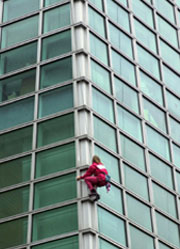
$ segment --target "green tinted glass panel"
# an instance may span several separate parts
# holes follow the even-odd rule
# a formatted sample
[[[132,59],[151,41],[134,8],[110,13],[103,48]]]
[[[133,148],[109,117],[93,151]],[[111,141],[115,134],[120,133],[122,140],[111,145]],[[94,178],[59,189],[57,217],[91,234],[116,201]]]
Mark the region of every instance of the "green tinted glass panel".
[[[141,90],[147,95],[155,101],[161,105],[163,105],[163,101],[162,88],[157,82],[156,84],[156,81],[145,74],[141,71],[140,72],[140,82]]]
[[[120,138],[121,144],[121,148],[122,156],[127,160],[132,163],[137,167],[145,171],[145,164],[144,149],[138,145],[134,142],[123,135],[121,134]],[[137,156],[138,154],[138,158]]]
[[[123,210],[122,197],[122,191],[118,188],[113,185],[111,185],[111,187],[110,194],[106,192],[106,189],[104,188],[99,188],[98,191],[101,197],[100,201],[106,205],[107,206],[119,213],[123,214]]]
[[[152,28],[154,28],[153,13],[152,9],[149,7],[144,3],[140,0],[135,0],[137,1],[132,1],[132,7],[134,14],[142,20],[148,25]]]
[[[111,93],[111,89],[110,74],[107,70],[95,62],[96,61],[91,60],[91,80],[95,83],[101,88],[109,93]]]
[[[1,48],[5,48],[13,45],[19,42],[21,42],[32,38],[38,35],[38,20],[39,16],[34,16],[32,17],[6,26],[2,29],[2,41]],[[28,33],[27,31],[28,29]]]
[[[0,107],[0,118],[1,116],[0,123],[0,130],[6,129],[17,125],[23,123],[33,120],[34,116],[34,97],[30,97],[32,98],[27,98],[23,100],[15,102],[14,102],[11,104]]]
[[[124,165],[124,170],[125,182],[125,186],[133,192],[140,196],[144,199],[148,201],[149,199],[148,189],[148,185],[147,178],[136,171],[130,167],[125,164]],[[139,182],[138,183],[138,184],[135,183]]]
[[[57,147],[47,150],[37,153],[36,160],[36,177],[40,177],[41,176],[46,175],[60,171],[62,171],[70,168],[75,167],[75,147],[74,143],[70,143],[62,146]]]
[[[68,206],[67,206],[55,209],[49,211],[34,215],[33,220],[33,229],[32,240],[34,241],[54,236],[74,231],[78,229],[77,212],[77,206],[75,205],[70,205]]]
[[[99,232],[110,238],[112,240],[125,246],[126,246],[126,241],[125,226],[125,222],[120,218],[107,211],[102,208],[99,207],[98,210],[98,220]]]
[[[104,150],[99,147],[95,145],[95,154],[99,156],[101,159],[101,160],[106,167],[112,179],[119,183],[120,183],[120,175],[118,159],[113,156]]]
[[[90,0],[88,1],[96,6],[94,7],[98,7],[97,8],[103,11],[103,7],[102,0]]]
[[[149,207],[145,205],[141,202],[129,195],[127,195],[127,204],[128,218],[132,220],[141,226],[151,231],[152,231],[151,216],[150,208]],[[143,220],[142,218],[143,216]],[[132,208],[133,207],[135,208]]]
[[[168,109],[170,113],[174,115],[178,118],[180,119],[180,99],[175,96],[169,92],[167,91],[166,90],[167,101]]]
[[[23,46],[19,47],[15,49],[0,54],[0,75],[5,74],[12,71],[25,67],[29,66],[32,64],[36,63],[37,53],[37,44],[36,42]]]
[[[116,133],[115,129],[110,126],[104,122],[99,119],[95,117],[94,118],[94,135],[95,139],[96,139],[107,147],[113,151],[117,151],[116,137]],[[105,134],[108,134],[108,136],[105,136]]]
[[[62,59],[58,61],[52,62],[54,63],[47,64],[41,67],[41,75],[40,84],[41,88],[43,88],[60,83],[72,79],[72,70],[71,57],[67,57],[69,58]]]
[[[168,160],[170,160],[169,142],[167,138],[166,138],[156,131],[148,126],[146,126],[147,142],[148,147],[153,150],[157,153],[159,154],[163,157]]]
[[[156,212],[157,231],[157,233],[160,237],[164,239],[170,243],[178,247],[179,249],[180,245],[179,230],[179,229],[178,225],[176,223],[165,217],[159,213]]]
[[[105,38],[105,22],[104,18],[93,9],[90,6],[88,9],[89,25],[93,30],[94,30],[100,35]]]
[[[99,91],[94,88],[92,90],[93,108],[94,110],[105,118],[114,123],[114,114],[113,101],[105,95],[103,94]]]
[[[26,156],[28,157],[24,157],[11,161],[10,161],[3,163],[0,164],[0,188],[16,184],[30,180],[31,159],[31,157],[30,156]]]
[[[0,136],[0,158],[8,157],[9,156],[31,150],[32,146],[32,126],[30,126],[28,127],[14,131],[4,134]]]
[[[169,119],[170,121],[170,125],[171,137],[178,142],[180,141],[180,123],[178,122],[174,119],[170,117]]]
[[[155,249],[154,242],[153,238],[147,234],[136,228],[135,227],[130,225],[130,235],[131,245],[131,249]]]
[[[130,83],[135,86],[136,84],[135,66],[130,62],[119,54],[113,50],[111,51],[112,57],[112,67],[114,71]]]
[[[74,118],[73,114],[67,114],[69,115],[64,115],[57,118],[51,119],[42,123],[38,124],[38,140],[37,145],[38,147],[53,143],[58,141],[66,139],[74,136]]]
[[[58,3],[60,3],[64,1],[65,0],[45,0],[45,7],[46,7],[53,4]],[[34,247],[33,246],[33,248],[34,248]]]
[[[176,74],[174,72],[164,65],[163,66],[163,77],[164,81],[167,86],[168,87],[175,92],[175,93],[180,95],[179,80],[179,76]]]
[[[139,113],[139,105],[138,96],[137,92],[130,87],[121,80],[115,77],[114,76],[114,80],[115,94],[116,98],[122,103],[137,113]]]
[[[147,99],[143,98],[143,103],[144,117],[147,121],[151,122],[154,126],[160,129],[165,132],[167,132],[166,125],[166,117],[164,112],[149,101]]]
[[[0,249],[3,249],[11,247],[15,247],[22,244],[25,244],[27,240],[27,227],[28,221],[26,217],[24,218],[18,219],[4,223],[0,224]]]
[[[67,53],[70,51],[71,51],[71,33],[68,29],[68,31],[63,32],[53,35],[43,39],[42,44],[42,60],[48,59],[59,55]]]
[[[177,190],[180,195],[180,173],[176,171],[176,175],[177,183]]]
[[[141,46],[137,45],[138,61],[140,65],[144,68],[150,73],[154,75],[157,79],[160,79],[160,75],[159,62],[157,58],[152,55],[143,48]]]
[[[35,184],[35,194],[34,207],[35,209],[61,202],[72,199],[76,197],[76,187],[75,174],[69,174],[67,175],[45,181]]]
[[[106,65],[110,64],[108,62],[108,49],[107,44],[102,41],[91,33],[90,34],[90,51],[93,56],[94,56]]]
[[[128,133],[132,136],[138,140],[142,142],[142,136],[141,123],[140,119],[139,119],[135,116],[131,114],[131,113],[127,111],[123,108],[121,106],[117,105],[118,121],[118,125],[120,128],[121,129]]]
[[[130,38],[117,28],[113,25],[110,22],[109,24],[109,30],[110,40],[113,46],[120,50],[131,58],[133,58],[132,47],[132,42],[131,38]]]
[[[174,164],[178,167],[180,168],[180,147],[174,144],[172,145],[173,149],[173,152]]]
[[[172,172],[172,171],[171,167],[167,165],[167,164],[160,160],[156,157],[151,154],[149,154],[150,161],[150,165],[151,175],[156,179],[166,186],[172,189],[173,189]]]
[[[134,18],[135,35],[137,39],[138,40],[144,44],[142,45],[144,45],[149,49],[150,49],[155,53],[157,53],[157,49],[156,38],[155,34],[151,31],[138,21],[135,19]]]
[[[28,211],[29,203],[29,187],[23,187],[25,188],[20,188],[6,192],[0,194],[0,204],[1,202],[0,211],[0,218],[2,218],[14,215]]]
[[[172,248],[159,242],[159,249],[172,249]]]
[[[65,110],[73,107],[73,92],[72,85],[68,85],[68,86],[63,87],[44,93],[39,96],[39,117],[47,116],[48,115]]]
[[[162,14],[168,19],[172,22],[175,23],[175,18],[174,14],[173,5],[168,2],[169,1],[159,0],[154,0],[154,4],[158,11]],[[168,16],[167,14],[168,12]]]
[[[31,249],[53,249],[57,248],[62,249],[60,248],[65,249],[78,249],[79,247],[78,237],[76,236],[72,236],[74,237],[70,237],[63,239],[54,241],[39,245],[31,247],[33,248]]]
[[[108,15],[111,19],[122,27],[127,31],[130,32],[129,17],[128,12],[127,12],[119,5],[113,1],[111,0],[106,0],[107,10]]]
[[[67,4],[59,7],[57,7],[45,12],[44,15],[44,33],[55,29],[61,28],[65,26],[70,25],[70,6],[71,5]]]
[[[26,0],[19,0],[17,1],[11,0],[4,2],[4,11],[3,22],[5,22],[12,19],[19,17],[31,12],[35,11],[39,9],[39,4],[40,0],[30,0],[32,1]]]
[[[99,239],[99,244],[100,248],[98,249],[120,249],[120,247],[115,247],[117,246],[113,245],[106,241],[102,239]]]
[[[175,196],[173,195],[169,192],[162,188],[158,185],[154,183],[151,185],[153,186],[153,190],[154,204],[161,209],[167,213],[175,218],[177,217],[176,210],[176,203]]]
[[[0,102],[1,102],[12,99],[30,92],[34,91],[35,87],[35,85],[36,71],[33,69],[16,75],[2,80],[0,80],[0,86],[1,84],[0,91]]]

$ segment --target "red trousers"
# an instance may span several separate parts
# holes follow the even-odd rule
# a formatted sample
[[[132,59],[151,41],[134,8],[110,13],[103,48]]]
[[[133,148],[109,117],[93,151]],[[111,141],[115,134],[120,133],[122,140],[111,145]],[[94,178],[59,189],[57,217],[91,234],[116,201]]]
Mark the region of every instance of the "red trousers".
[[[91,191],[95,188],[94,187],[98,186],[99,187],[106,185],[106,181],[104,180],[100,180],[99,182],[99,179],[95,176],[87,176],[89,177],[85,177],[84,180],[86,183],[90,191]]]

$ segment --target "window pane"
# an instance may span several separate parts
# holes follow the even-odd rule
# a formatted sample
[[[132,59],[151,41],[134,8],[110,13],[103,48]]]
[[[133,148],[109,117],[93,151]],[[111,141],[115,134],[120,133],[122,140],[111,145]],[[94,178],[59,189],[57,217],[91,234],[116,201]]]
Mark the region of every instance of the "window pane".
[[[108,49],[107,44],[106,44],[91,33],[90,34],[90,53],[97,58],[106,65],[110,64],[108,62]]]
[[[131,58],[133,58],[132,47],[132,43],[131,38],[130,38],[117,28],[113,25],[110,22],[109,24],[109,29],[110,41],[116,48],[120,50]]]
[[[116,152],[117,150],[116,137],[116,133],[115,129],[110,126],[104,122],[94,116],[94,135],[95,139],[96,139],[102,143],[103,145]],[[108,134],[108,136],[104,135],[107,134]]]
[[[111,50],[112,58],[112,67],[114,71],[130,83],[135,86],[136,84],[135,67],[133,64],[119,54],[113,50]]]
[[[6,129],[17,125],[20,124],[30,121],[34,119],[34,97],[30,97],[32,98],[27,98],[23,100],[11,103],[11,104],[0,107],[0,118],[1,116],[0,125],[0,130]]]
[[[25,67],[29,66],[32,64],[36,63],[37,53],[37,44],[36,42],[23,46],[19,47],[15,49],[0,54],[0,75],[5,74],[12,71]]]
[[[32,149],[32,126],[30,126],[28,127],[14,131],[7,133],[4,134],[0,136],[0,158],[8,157],[9,156],[24,152]]]
[[[174,119],[170,117],[169,118],[170,122],[170,126],[171,136],[175,141],[179,142],[180,140],[180,123],[178,122]]]
[[[51,9],[51,10],[45,12],[44,15],[44,33],[49,31],[64,27],[65,26],[70,25],[70,6],[71,5],[67,4],[65,5]]]
[[[95,83],[101,88],[109,93],[111,93],[111,89],[110,74],[107,70],[95,62],[96,61],[91,60],[91,80]]]
[[[121,146],[121,152],[123,157],[127,160],[132,163],[137,167],[145,171],[145,164],[144,149],[135,143],[131,140],[121,134],[120,136]],[[138,154],[138,158],[137,156]]]
[[[11,1],[13,0],[9,1],[5,1],[4,4],[4,11],[3,22],[9,21],[10,20],[21,16],[31,12],[35,11],[39,9],[39,0],[30,0],[32,1],[26,0]]]
[[[145,4],[141,1],[139,0],[135,0],[137,1],[132,1],[132,8],[135,15],[141,19],[148,25],[152,28],[154,28],[153,13],[151,8],[150,8]]]
[[[137,44],[138,61],[140,65],[141,66],[146,69],[149,73],[153,74],[157,79],[160,79],[159,63],[158,59],[157,59],[152,55],[144,49],[138,45]]]
[[[156,179],[166,186],[172,189],[173,189],[172,172],[171,167],[166,164],[162,161],[157,158],[151,154],[149,154],[150,164],[151,175]]]
[[[133,192],[142,198],[148,201],[149,201],[148,186],[147,178],[130,167],[125,164],[123,165],[124,170],[125,182],[125,186]],[[138,185],[137,183],[138,181]]]
[[[98,249],[120,249],[120,247],[117,247],[104,240],[100,238],[99,241],[100,248]]]
[[[113,101],[109,98],[107,97],[99,91],[94,88],[93,87],[92,92],[93,108],[94,110],[105,118],[114,123],[114,114]]]
[[[3,80],[0,80],[0,102],[1,102],[12,99],[25,94],[31,92],[35,90],[36,71],[37,70],[33,69],[10,77]]]
[[[45,0],[45,7],[46,7],[53,4],[58,3],[60,3],[64,1],[65,0]],[[34,248],[34,247],[33,246],[33,248]]]
[[[166,117],[164,112],[160,109],[154,105],[149,101],[144,98],[143,99],[144,118],[150,122],[156,127],[160,129],[165,132],[167,132],[166,125]]]
[[[154,204],[165,212],[174,217],[175,218],[177,218],[176,209],[176,200],[174,195],[173,195],[169,192],[162,188],[158,185],[154,183],[151,185],[153,186],[153,190]]]
[[[31,249],[51,249],[55,248],[70,249],[77,249],[79,248],[78,237],[79,236],[72,236],[74,237],[70,237],[59,240],[54,241],[39,245],[31,247],[33,248]]]
[[[27,226],[28,222],[27,217],[19,219],[18,219],[4,223],[1,223],[0,226],[0,249],[1,249],[18,246],[18,245],[25,244],[27,240]]]
[[[164,42],[161,39],[160,41],[160,46],[161,56],[164,61],[165,61],[172,67],[176,70],[179,71],[180,65],[180,54],[178,53],[168,45]]]
[[[16,184],[30,180],[31,161],[31,156],[26,156],[28,157],[24,157],[14,160],[3,163],[0,164],[0,188],[1,188]]]
[[[120,128],[121,129],[125,131],[138,140],[142,142],[142,135],[141,124],[141,120],[137,118],[129,112],[124,109],[118,105],[117,104],[118,121],[118,125]]]
[[[121,219],[118,217],[107,211],[102,208],[98,207],[98,218],[99,232],[103,234],[116,242],[126,246],[126,241],[125,226],[125,222]]]
[[[119,164],[118,159],[117,159],[113,156],[104,150],[99,147],[95,145],[94,151],[95,149],[95,154],[97,154],[101,159],[101,160],[106,167],[112,179],[119,183],[120,183],[120,179]]]
[[[168,219],[159,213],[156,212],[156,216],[157,228],[158,231],[157,232],[159,236],[167,241],[172,244],[178,247],[178,249],[180,245],[179,234],[179,229],[178,225],[169,219]]]
[[[115,96],[119,101],[137,113],[139,113],[139,105],[138,96],[137,92],[130,87],[118,78],[114,77]]]
[[[165,83],[167,86],[168,87],[175,92],[175,93],[180,95],[179,80],[179,76],[174,73],[174,72],[164,65],[163,66],[163,79]]]
[[[176,172],[177,186],[177,191],[180,195],[180,174],[177,170]]]
[[[41,67],[41,75],[40,82],[41,88],[43,88],[60,83],[72,79],[72,66],[71,57],[67,57],[67,58],[56,61],[52,63],[47,64]]]
[[[74,231],[78,229],[77,214],[77,206],[75,205],[71,205],[59,208],[37,214],[34,215],[33,220],[33,231],[32,240],[34,241],[62,234]]]
[[[151,98],[155,101],[161,105],[163,105],[163,104],[162,87],[157,83],[156,82],[156,81],[149,77],[141,71],[140,72],[140,80],[141,90]]]
[[[36,16],[30,18],[8,25],[3,28],[2,29],[2,39],[1,48],[5,48],[13,45],[19,42],[21,42],[32,38],[38,35],[38,22],[39,16],[36,15]],[[28,33],[27,31],[28,29]]]
[[[39,96],[39,117],[43,117],[49,115],[53,113],[59,112],[73,107],[73,92],[72,85],[68,85],[68,86],[63,87],[53,90],[46,92],[40,95]]]
[[[50,205],[52,205],[61,202],[72,199],[76,197],[76,187],[75,174],[69,174],[67,175],[66,175],[55,178],[48,180],[35,184],[35,194],[34,207],[35,209]]]
[[[180,168],[180,147],[179,147],[174,144],[172,144],[173,150],[173,156],[174,160],[173,160],[175,165]]]
[[[28,211],[29,205],[29,187],[23,187],[25,188],[20,188],[6,192],[0,194],[0,204],[1,202],[0,209],[0,218],[2,218],[14,215]]]
[[[103,11],[103,7],[102,0],[89,0],[89,2],[95,5],[95,7],[99,8],[102,12]]]
[[[74,136],[74,117],[72,113],[70,114],[64,115],[57,118],[51,119],[47,121],[42,122],[38,124],[38,140],[37,145],[38,147],[53,143],[59,141],[69,138]]]
[[[68,29],[68,31],[63,32],[53,35],[43,39],[42,42],[42,60],[48,59],[62,54],[67,53],[70,51],[71,51],[71,33]]]
[[[127,12],[116,3],[115,2],[111,0],[107,0],[106,2],[107,8],[107,12],[109,17],[115,22],[122,27],[128,32],[130,32],[129,17],[128,12]]]
[[[163,136],[153,129],[148,126],[146,126],[147,141],[147,145],[148,145],[150,149],[154,150],[155,152],[159,154],[163,157],[168,160],[170,160],[169,143],[168,139]]]
[[[42,176],[61,171],[71,168],[75,167],[75,147],[74,143],[69,143],[71,144],[68,144],[57,147],[47,150],[37,153],[36,160],[36,177],[38,177]]]
[[[93,9],[90,6],[88,9],[89,25],[93,30],[94,30],[100,35],[105,38],[105,22],[104,18]]]
[[[138,21],[135,18],[134,21],[135,35],[137,39],[138,40],[149,49],[150,49],[155,53],[157,53],[157,49],[156,38],[155,34],[151,31]]]
[[[155,249],[154,245],[154,241],[153,238],[140,230],[130,225],[130,231],[131,245],[131,249]]]
[[[170,37],[170,39],[168,40],[171,44],[177,48],[178,48],[177,33],[176,29],[172,28],[174,27],[172,26],[162,18],[158,15],[157,14],[157,18],[158,30],[160,34],[161,35],[166,39],[168,37]],[[166,18],[168,18],[167,14],[166,13]]]
[[[98,193],[99,193],[101,197],[100,202],[104,203],[106,205],[117,212],[121,214],[123,214],[123,210],[122,197],[122,193],[121,189],[118,188],[113,185],[111,185],[111,190],[110,194],[106,192],[106,189],[104,188],[100,188],[98,189]]]
[[[151,231],[152,231],[151,216],[150,208],[131,196],[127,194],[127,206],[128,218],[133,220],[135,222],[147,229]],[[142,218],[143,216],[143,220]],[[132,208],[133,207],[135,208]]]
[[[171,5],[168,1],[160,0],[154,0],[154,4],[158,11],[162,14],[168,19],[172,22],[175,23],[175,19],[174,14],[173,5]],[[168,12],[168,16],[167,14]]]
[[[167,102],[168,106],[168,111],[172,114],[176,116],[176,117],[180,119],[180,102],[179,98],[176,97],[170,93],[171,92],[166,91]]]

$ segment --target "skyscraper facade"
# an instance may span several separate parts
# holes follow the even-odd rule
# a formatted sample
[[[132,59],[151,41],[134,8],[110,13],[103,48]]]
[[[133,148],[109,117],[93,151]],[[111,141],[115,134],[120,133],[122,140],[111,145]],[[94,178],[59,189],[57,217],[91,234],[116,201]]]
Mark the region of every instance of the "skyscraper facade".
[[[0,0],[0,181],[0,249],[122,249],[180,249],[180,0]],[[91,163],[91,158],[95,153],[99,156],[111,175],[111,190],[108,194],[104,188],[98,189],[102,199],[95,203],[89,201],[87,188],[84,182],[76,182],[76,175],[82,175]]]

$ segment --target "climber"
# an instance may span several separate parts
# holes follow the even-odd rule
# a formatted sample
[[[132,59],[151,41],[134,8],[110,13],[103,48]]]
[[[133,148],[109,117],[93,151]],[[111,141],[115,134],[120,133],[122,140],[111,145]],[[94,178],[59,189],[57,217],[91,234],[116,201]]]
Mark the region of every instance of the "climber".
[[[82,179],[86,182],[88,189],[89,187],[90,192],[89,196],[91,197],[91,196],[95,195],[97,201],[100,197],[99,195],[96,191],[96,187],[99,187],[106,186],[107,192],[110,190],[110,177],[108,174],[108,172],[104,165],[102,163],[99,157],[95,155],[92,159],[92,165],[91,165],[83,176],[77,176],[77,181]]]

